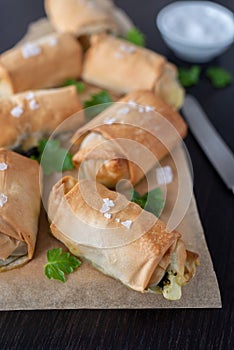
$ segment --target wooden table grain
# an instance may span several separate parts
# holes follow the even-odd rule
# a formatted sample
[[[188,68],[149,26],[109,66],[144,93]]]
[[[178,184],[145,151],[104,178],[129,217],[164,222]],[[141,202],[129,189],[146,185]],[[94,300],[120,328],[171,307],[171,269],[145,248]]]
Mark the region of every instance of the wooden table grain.
[[[218,309],[124,310],[91,310],[25,311],[0,312],[0,349],[80,349],[161,349],[172,349],[176,350],[193,349],[234,349],[234,274],[233,270],[234,262],[234,198],[232,193],[228,191],[191,134],[189,133],[186,142],[192,160],[194,171],[194,190],[209,249],[211,254],[221,290],[223,309]],[[216,90],[212,88],[206,79],[202,76],[201,83],[188,91],[197,97],[207,112],[214,125],[234,152],[234,84],[222,90]],[[11,47],[23,36],[29,23],[44,16],[43,0],[0,0],[0,51],[2,52]],[[172,61],[181,66],[187,64],[175,58],[162,41],[155,25],[155,16],[162,7],[171,2],[166,0],[129,1],[117,0],[117,4],[127,11],[141,30],[147,35],[147,46],[165,55]],[[234,77],[234,47],[211,63],[219,65],[231,71]],[[234,0],[218,1],[234,11]]]

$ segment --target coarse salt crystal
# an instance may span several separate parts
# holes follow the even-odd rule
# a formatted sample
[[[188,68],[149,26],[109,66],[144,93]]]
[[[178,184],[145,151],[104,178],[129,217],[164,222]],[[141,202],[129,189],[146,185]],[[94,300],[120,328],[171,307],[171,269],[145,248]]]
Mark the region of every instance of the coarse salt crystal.
[[[130,229],[131,225],[132,225],[132,221],[131,220],[127,220],[123,222],[121,222],[122,225],[129,229]]]
[[[120,46],[120,50],[127,53],[131,53],[130,54],[135,52],[136,50],[137,49],[133,46],[131,46],[123,44]]]
[[[118,218],[117,218],[114,220],[118,223],[120,223],[120,219]]]
[[[117,52],[115,53],[115,57],[119,59],[124,57],[123,56],[121,53]]]
[[[0,171],[5,171],[8,167],[8,166],[5,162],[1,162],[3,163],[0,163]]]
[[[157,181],[159,185],[168,184],[172,182],[173,180],[173,174],[172,170],[170,166],[166,166],[161,168],[156,169],[156,175]]]
[[[18,106],[14,107],[11,111],[11,115],[14,117],[18,118],[22,115],[24,111],[22,107],[21,106]]]
[[[145,110],[143,106],[139,106],[138,109],[139,113],[144,113]]]
[[[107,213],[110,209],[110,208],[105,202],[102,206],[101,210],[100,208],[100,213],[104,213],[103,214]]]
[[[148,112],[155,111],[155,107],[149,106],[145,106],[145,111]]]
[[[127,102],[129,103],[128,104],[133,108],[137,107],[137,103],[135,101],[131,100]]]
[[[35,110],[39,108],[40,106],[36,101],[35,99],[34,99],[30,101],[29,105],[31,110]]]
[[[116,118],[107,118],[104,120],[104,124],[110,125],[113,124],[116,120]]]
[[[109,213],[105,213],[104,216],[105,218],[110,219],[111,219],[111,216],[113,216]]]
[[[32,43],[27,43],[29,44],[24,45],[21,49],[23,57],[27,59],[28,58],[39,55],[41,53],[41,49],[40,46],[37,45]]]
[[[54,37],[50,37],[48,42],[50,46],[56,46],[58,43],[58,38]]]
[[[35,96],[33,92],[29,92],[25,97],[25,99],[29,101],[30,100],[34,99]]]
[[[0,171],[5,171],[8,167],[8,166],[5,162],[1,162],[0,165]]]
[[[123,107],[125,108],[121,108],[117,113],[118,114],[124,115],[129,113],[130,111],[131,110],[127,107]]]
[[[114,207],[115,205],[112,199],[111,201],[109,198],[105,198],[104,197],[103,202],[109,206],[110,207]]]
[[[7,203],[8,199],[8,198],[5,194],[1,193],[0,196],[0,206],[1,208]]]

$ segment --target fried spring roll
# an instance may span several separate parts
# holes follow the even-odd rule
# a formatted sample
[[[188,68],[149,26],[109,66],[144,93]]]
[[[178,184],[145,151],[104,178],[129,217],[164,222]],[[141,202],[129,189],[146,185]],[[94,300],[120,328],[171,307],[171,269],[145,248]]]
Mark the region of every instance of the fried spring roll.
[[[105,185],[110,188],[114,188],[120,179],[125,179],[130,180],[133,185],[139,182],[156,163],[164,157],[187,133],[187,127],[181,116],[173,109],[162,100],[149,91],[136,91],[127,95],[117,103],[107,109],[83,127],[77,130],[71,141],[76,151],[73,157],[73,161],[76,167],[80,169],[82,177],[95,180]]]
[[[55,29],[59,32],[68,32],[80,36],[93,34],[99,32],[110,32],[116,34],[120,33],[120,29],[113,15],[114,9],[113,1],[107,0],[45,0],[45,10]]]
[[[144,292],[150,289],[154,290],[161,282],[160,290],[167,299],[176,300],[181,298],[181,287],[193,277],[198,259],[198,255],[187,251],[179,233],[175,231],[170,233],[166,232],[166,225],[152,214],[141,209],[137,204],[129,202],[123,195],[116,193],[93,181],[83,180],[79,183],[73,177],[65,177],[53,187],[49,201],[49,216],[52,221],[51,226],[52,234],[59,240],[64,243],[74,255],[84,258],[100,271],[119,280],[128,287],[140,292]],[[104,206],[109,203],[109,208]]]
[[[143,89],[154,91],[168,103],[177,109],[182,106],[184,98],[184,92],[177,79],[177,71],[176,67],[168,62],[166,58],[150,50],[129,43],[122,39],[119,39],[109,35],[101,34],[103,35],[96,35],[91,38],[91,46],[86,54],[82,74],[83,79],[88,82],[115,92],[121,94],[129,93],[134,90]]]
[[[4,96],[32,89],[40,89],[54,87],[62,85],[67,78],[77,78],[80,76],[82,67],[82,50],[80,45],[76,38],[69,34],[53,34],[32,42],[27,43],[20,47],[14,48],[4,53],[0,57],[0,96]]]
[[[25,150],[35,146],[40,139],[44,136],[48,136],[66,119],[73,114],[81,110],[82,108],[75,86],[70,87],[55,89],[30,91],[10,96],[9,98],[0,99],[0,130],[4,130],[0,139],[0,147],[14,148],[22,145]],[[78,118],[82,119],[82,114]]]
[[[28,262],[33,256],[36,242],[38,227],[38,221],[40,210],[40,197],[39,174],[39,166],[37,162],[17,154],[11,151],[0,149],[0,272],[12,269],[20,266]]]

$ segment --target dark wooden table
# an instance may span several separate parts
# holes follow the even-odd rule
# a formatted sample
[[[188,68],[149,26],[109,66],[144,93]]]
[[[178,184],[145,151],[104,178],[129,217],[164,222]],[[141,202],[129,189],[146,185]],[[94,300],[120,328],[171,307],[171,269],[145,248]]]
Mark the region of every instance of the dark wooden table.
[[[234,343],[234,227],[234,198],[232,193],[228,191],[214,170],[191,134],[185,139],[193,164],[195,177],[194,184],[194,190],[207,241],[209,247],[220,286],[223,305],[223,309],[213,310],[209,309],[187,310],[75,310],[57,311],[28,311],[0,312],[0,349],[141,349],[234,349]],[[208,113],[211,120],[214,125],[234,152],[234,85],[221,90],[214,90],[203,76],[200,83],[189,91],[197,97]],[[4,51],[14,45],[24,34],[29,23],[44,16],[43,0],[0,0],[0,52]],[[163,43],[155,26],[155,17],[158,11],[170,1],[165,0],[129,1],[119,0],[115,2],[127,11],[141,30],[147,35],[147,46],[165,55],[172,61],[181,66],[187,64],[176,59]],[[234,47],[212,63],[220,65],[232,72],[234,77]],[[234,0],[229,0],[218,1],[234,11]]]

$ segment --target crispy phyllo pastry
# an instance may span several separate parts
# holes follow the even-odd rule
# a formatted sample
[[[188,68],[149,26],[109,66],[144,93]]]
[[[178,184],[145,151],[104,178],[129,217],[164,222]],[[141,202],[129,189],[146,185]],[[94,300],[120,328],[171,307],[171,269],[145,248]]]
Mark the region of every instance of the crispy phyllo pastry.
[[[79,170],[82,177],[95,180],[110,188],[114,188],[119,181],[123,179],[130,180],[133,185],[139,182],[156,164],[160,160],[187,134],[187,127],[181,116],[170,106],[150,91],[136,91],[127,95],[119,101],[105,110],[90,122],[78,130],[72,138],[74,153],[73,160],[74,164]]]
[[[32,89],[40,89],[61,86],[67,78],[77,78],[80,76],[82,68],[82,49],[75,37],[70,34],[53,34],[32,42],[29,42],[19,47],[11,49],[0,56],[0,96],[4,96]]]
[[[38,221],[40,210],[40,196],[39,173],[39,166],[37,162],[5,149],[0,149],[0,272],[12,269],[20,266],[28,262],[33,256],[36,242],[38,227]]]
[[[45,10],[54,28],[59,32],[68,32],[74,34],[79,37],[82,36],[88,36],[95,33],[106,32],[117,34],[121,34],[127,23],[127,28],[129,29],[128,25],[129,21],[126,16],[123,15],[122,11],[116,8],[112,1],[108,0],[45,0]]]
[[[187,251],[179,233],[175,231],[171,232],[166,232],[166,225],[152,214],[141,209],[139,205],[128,201],[123,195],[109,190],[102,185],[93,181],[83,180],[79,182],[73,177],[65,177],[53,187],[49,201],[49,215],[51,222],[51,232],[59,240],[65,244],[72,254],[85,259],[103,273],[121,281],[125,285],[139,292],[152,291],[160,291],[166,299],[175,300],[180,299],[182,286],[188,282],[195,273],[199,255]]]
[[[91,37],[91,46],[87,52],[83,68],[82,76],[84,80],[88,82],[115,92],[119,94],[123,94],[128,93],[134,90],[145,89],[156,92],[158,96],[162,98],[168,103],[177,109],[182,106],[184,98],[184,91],[177,79],[177,71],[176,67],[167,61],[166,58],[150,50],[129,43],[122,39],[116,38],[110,35],[102,34]]]
[[[81,110],[82,108],[75,86],[70,87],[44,90],[29,91],[0,99],[0,130],[2,130],[2,134],[0,140],[0,147],[12,148],[21,147],[26,150],[36,145],[39,140],[44,136],[48,136],[66,119],[73,114]],[[77,117],[82,119],[82,115]]]

